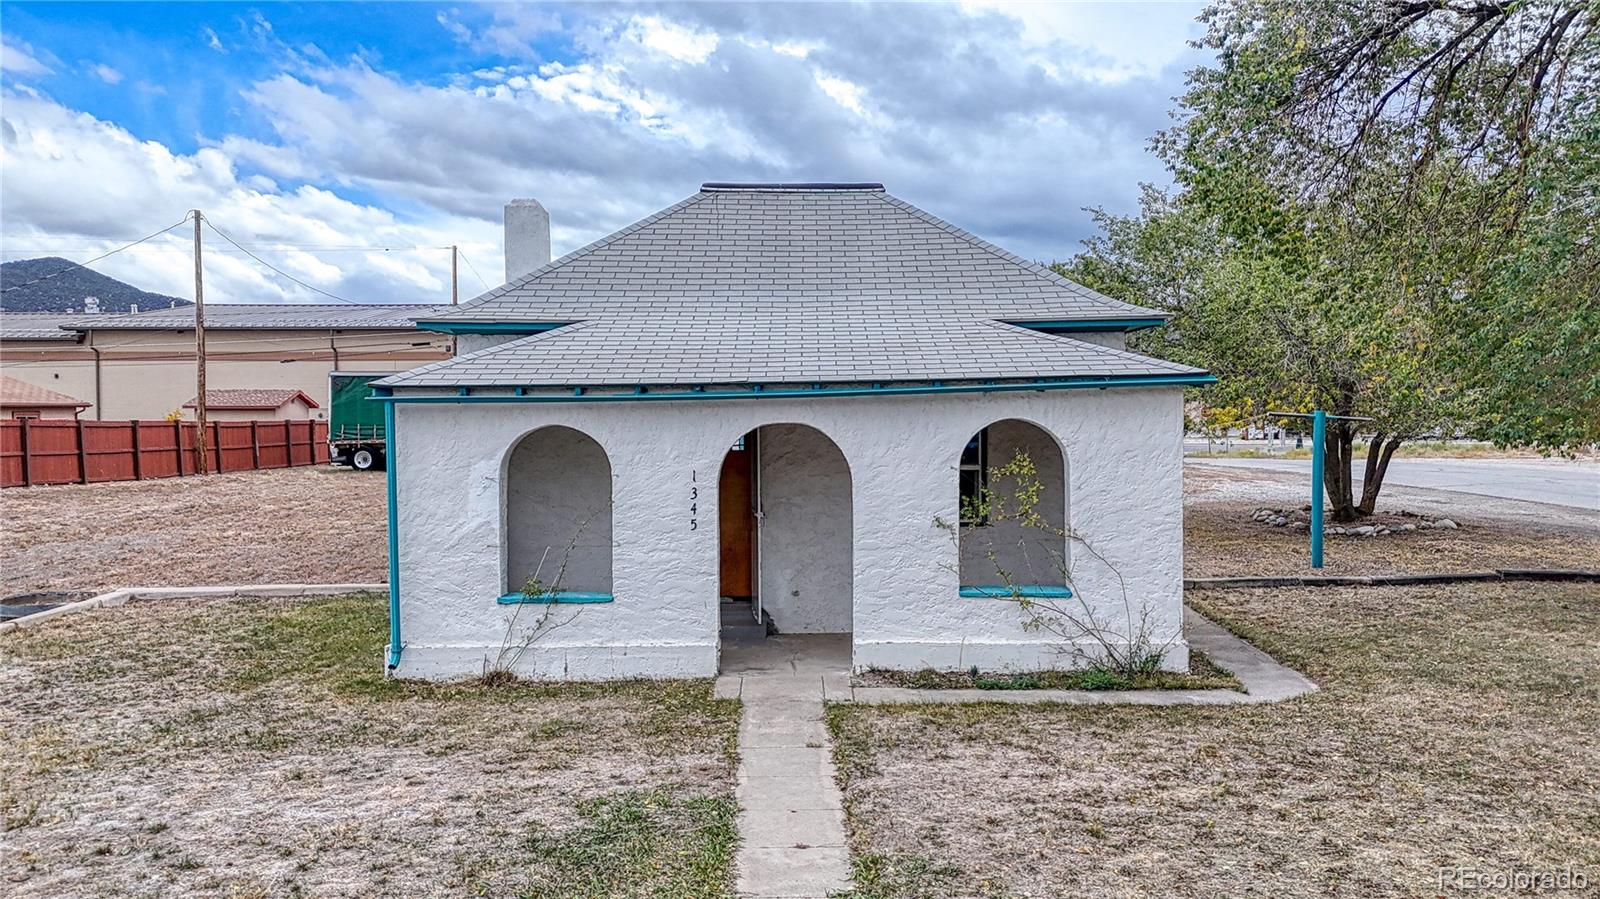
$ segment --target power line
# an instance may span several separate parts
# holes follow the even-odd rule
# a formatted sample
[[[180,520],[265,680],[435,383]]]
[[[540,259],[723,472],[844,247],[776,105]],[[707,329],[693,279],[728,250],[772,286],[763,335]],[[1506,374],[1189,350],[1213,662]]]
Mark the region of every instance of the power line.
[[[78,268],[84,268],[108,257],[171,231],[190,220],[187,214],[183,219],[165,228],[112,250],[94,258],[82,263],[73,263],[67,267],[47,275],[39,277],[23,283],[3,288],[0,292],[8,292],[30,286],[61,275]]]
[[[491,287],[484,278],[478,272],[465,253],[457,249],[457,252],[483,286],[486,292]]]
[[[278,244],[252,244],[255,250],[297,250],[319,253],[358,252],[408,252],[419,251],[432,252],[450,247],[417,246],[413,247],[359,246],[338,246]],[[50,251],[94,250],[104,246],[104,242],[95,244],[61,244],[50,242],[41,243],[20,238],[6,238],[0,236],[7,244],[6,248],[0,251],[9,254]],[[188,247],[147,247],[144,252],[173,253],[193,253]],[[232,248],[225,247],[208,250],[210,252],[243,252]],[[17,248],[18,242],[32,244],[28,247]]]
[[[359,302],[342,297],[311,285],[283,271],[249,250],[216,227],[209,218],[202,215],[202,219],[211,230],[254,260],[283,277],[304,288],[343,303],[362,306]]]
[[[449,246],[427,245],[378,245],[275,242],[269,243],[253,242],[247,245],[256,250],[277,249],[303,249],[341,251],[427,251],[449,249]],[[87,249],[95,249],[107,242],[120,240],[116,238],[99,239],[83,236],[56,238],[44,235],[0,234],[0,239],[10,244],[21,242],[44,245],[81,247]]]

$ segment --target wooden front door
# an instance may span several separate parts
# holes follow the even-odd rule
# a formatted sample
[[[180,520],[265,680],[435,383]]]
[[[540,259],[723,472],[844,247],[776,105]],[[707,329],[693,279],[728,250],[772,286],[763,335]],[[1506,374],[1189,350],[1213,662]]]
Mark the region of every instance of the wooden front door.
[[[720,472],[718,501],[720,537],[720,595],[726,597],[753,598],[753,568],[755,546],[754,483],[754,431],[726,454]]]

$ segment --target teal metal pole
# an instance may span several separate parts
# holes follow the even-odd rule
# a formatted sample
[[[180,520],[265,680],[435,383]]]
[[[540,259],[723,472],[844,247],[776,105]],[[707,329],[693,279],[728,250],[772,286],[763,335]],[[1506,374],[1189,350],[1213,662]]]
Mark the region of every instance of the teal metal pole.
[[[1311,568],[1318,569],[1323,568],[1324,492],[1324,448],[1326,433],[1326,413],[1322,410],[1314,410],[1313,421],[1311,517],[1310,522]]]
[[[397,505],[395,404],[384,402],[385,434],[386,443],[385,449],[389,604],[389,627],[390,635],[387,666],[391,672],[397,667],[402,651],[399,594],[399,548],[397,528]]]

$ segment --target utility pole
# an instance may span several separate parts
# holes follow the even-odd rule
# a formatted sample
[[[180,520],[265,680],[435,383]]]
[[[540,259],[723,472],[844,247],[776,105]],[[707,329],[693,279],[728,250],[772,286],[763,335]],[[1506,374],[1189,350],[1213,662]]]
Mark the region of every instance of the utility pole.
[[[194,226],[195,321],[195,331],[197,368],[196,372],[197,390],[195,409],[197,424],[196,448],[197,452],[196,473],[202,475],[210,473],[207,447],[206,354],[204,323],[202,249],[201,227],[202,215],[199,209],[191,210]]]
[[[451,305],[458,305],[459,294],[458,289],[458,245],[452,245],[451,272]],[[457,336],[452,335],[450,339],[452,356],[458,355],[459,347]]]

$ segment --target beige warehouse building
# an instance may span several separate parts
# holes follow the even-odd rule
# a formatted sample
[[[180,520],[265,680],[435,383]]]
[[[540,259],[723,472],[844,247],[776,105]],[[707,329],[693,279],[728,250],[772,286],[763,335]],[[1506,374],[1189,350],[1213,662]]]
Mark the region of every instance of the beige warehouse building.
[[[452,356],[452,337],[417,329],[412,321],[450,307],[430,304],[358,305],[350,304],[298,305],[208,304],[206,312],[208,390],[299,390],[315,402],[307,417],[325,419],[329,403],[328,375],[333,371],[372,372],[402,371]],[[7,377],[89,402],[81,417],[101,420],[160,419],[175,413],[189,419],[193,410],[182,408],[196,396],[194,310],[191,306],[127,314],[73,315],[38,313],[0,313],[0,368]]]

